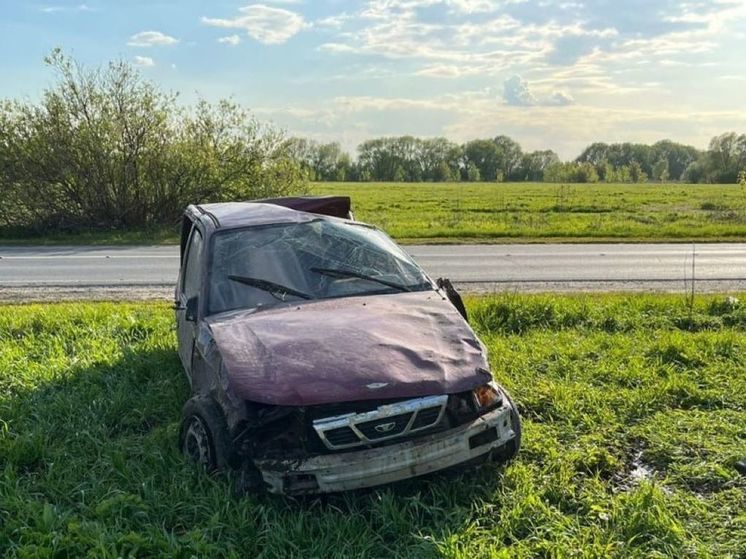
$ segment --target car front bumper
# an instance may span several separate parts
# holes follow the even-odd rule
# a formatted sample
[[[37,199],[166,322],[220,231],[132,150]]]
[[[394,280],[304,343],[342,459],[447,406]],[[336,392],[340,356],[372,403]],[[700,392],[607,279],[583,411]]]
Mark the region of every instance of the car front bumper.
[[[282,494],[301,494],[333,492],[370,487],[406,479],[455,466],[487,454],[502,447],[516,437],[516,426],[512,425],[511,405],[505,400],[502,406],[466,424],[450,430],[392,445],[360,451],[314,456],[306,459],[282,460],[254,460],[270,492]]]

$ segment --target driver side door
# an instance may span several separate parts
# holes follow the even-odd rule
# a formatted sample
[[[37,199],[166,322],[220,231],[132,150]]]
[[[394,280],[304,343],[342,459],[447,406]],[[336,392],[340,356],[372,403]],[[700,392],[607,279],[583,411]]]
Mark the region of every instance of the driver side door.
[[[204,256],[204,242],[202,234],[195,224],[191,230],[186,247],[177,288],[175,305],[176,313],[178,348],[179,356],[187,375],[191,380],[194,347],[198,314],[198,301],[202,280],[202,263]]]

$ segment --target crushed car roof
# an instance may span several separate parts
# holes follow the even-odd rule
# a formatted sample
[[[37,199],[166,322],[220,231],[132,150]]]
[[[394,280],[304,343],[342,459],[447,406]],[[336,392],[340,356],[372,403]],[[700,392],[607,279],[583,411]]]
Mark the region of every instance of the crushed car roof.
[[[315,218],[311,214],[323,215],[342,218],[349,218],[351,202],[349,197],[341,196],[322,196],[320,197],[292,197],[272,199],[256,200],[248,202],[234,202],[202,204],[195,207],[202,213],[208,216],[213,222],[216,228],[235,228],[249,226],[279,223],[302,223]]]

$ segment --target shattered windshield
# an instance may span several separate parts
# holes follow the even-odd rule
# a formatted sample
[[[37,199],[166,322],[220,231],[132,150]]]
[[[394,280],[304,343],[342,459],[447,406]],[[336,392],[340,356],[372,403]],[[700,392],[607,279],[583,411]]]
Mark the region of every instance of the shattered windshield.
[[[425,275],[409,256],[383,233],[371,227],[345,222],[320,219],[315,221],[248,228],[217,233],[213,238],[208,307],[211,314],[235,309],[264,307],[287,301],[427,290],[432,288]]]

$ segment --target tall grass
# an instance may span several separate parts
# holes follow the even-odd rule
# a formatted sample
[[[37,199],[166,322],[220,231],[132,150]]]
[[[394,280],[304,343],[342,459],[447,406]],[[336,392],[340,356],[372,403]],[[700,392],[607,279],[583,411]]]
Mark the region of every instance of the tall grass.
[[[746,482],[732,466],[746,455],[746,318],[743,304],[717,297],[697,298],[691,316],[681,296],[576,296],[510,295],[468,299],[471,317],[488,348],[494,376],[511,390],[525,419],[524,446],[518,460],[505,467],[491,465],[464,473],[434,476],[375,490],[299,500],[263,495],[235,499],[228,479],[208,476],[185,464],[175,447],[180,409],[189,392],[175,353],[171,311],[161,304],[62,304],[0,307],[0,557],[115,557],[138,556],[211,557],[743,557],[746,553]]]

